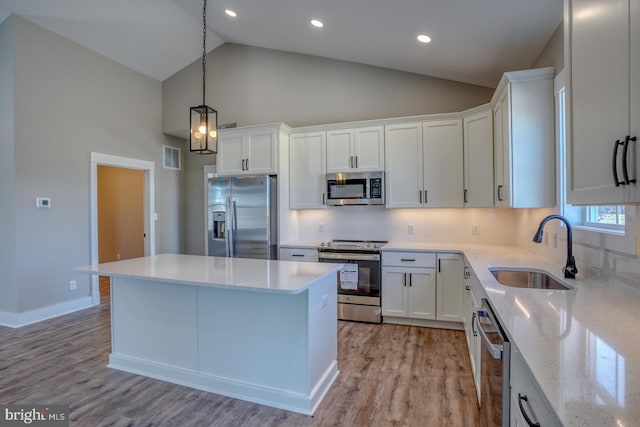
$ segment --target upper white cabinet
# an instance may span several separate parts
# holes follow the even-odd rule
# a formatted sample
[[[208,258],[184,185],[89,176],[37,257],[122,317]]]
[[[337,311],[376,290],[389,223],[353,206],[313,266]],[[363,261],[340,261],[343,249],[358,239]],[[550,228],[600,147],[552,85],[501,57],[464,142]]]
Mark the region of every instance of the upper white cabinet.
[[[217,162],[217,173],[222,176],[237,175],[256,175],[277,174],[277,165],[279,125],[270,125],[224,130],[219,131]]]
[[[494,149],[495,205],[499,207],[509,207],[526,208],[554,206],[556,202],[555,191],[555,178],[556,174],[554,129],[553,68],[532,69],[505,73],[497,88],[494,98]]]
[[[334,173],[350,171],[384,171],[384,126],[369,127],[352,129],[331,130],[327,131],[326,138],[327,173]]]
[[[423,123],[423,191],[422,202],[424,207],[442,208],[447,207],[464,207],[463,192],[464,187],[463,174],[463,142],[462,119],[442,120]]]
[[[487,109],[467,115],[463,119],[464,163],[464,206],[476,208],[481,207],[494,207],[494,201],[493,191],[494,185],[494,150],[492,110],[488,107]]]
[[[567,0],[565,11],[565,49],[567,108],[567,198],[571,204],[616,204],[640,202],[640,167],[637,147],[640,137],[640,0]]]
[[[290,173],[289,182],[290,209],[316,209],[325,207],[325,165],[326,131],[297,134],[292,134],[290,137],[289,150]]]
[[[463,207],[463,188],[462,119],[436,120],[423,123],[411,123],[385,126],[386,198],[386,208],[429,207]]]

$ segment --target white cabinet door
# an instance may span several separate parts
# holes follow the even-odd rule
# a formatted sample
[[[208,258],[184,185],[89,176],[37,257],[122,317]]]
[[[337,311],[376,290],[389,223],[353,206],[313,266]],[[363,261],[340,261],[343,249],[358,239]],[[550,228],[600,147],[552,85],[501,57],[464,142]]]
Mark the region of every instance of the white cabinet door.
[[[223,176],[234,175],[239,175],[244,173],[243,167],[244,165],[243,146],[243,135],[237,135],[229,136],[225,135],[220,135],[218,142],[217,167],[216,173]]]
[[[494,180],[495,184],[494,201],[495,206],[502,207],[508,207],[510,204],[509,163],[509,107],[508,86],[501,95],[494,108],[493,118],[494,138]]]
[[[464,197],[465,207],[494,207],[493,189],[494,183],[494,152],[492,111],[488,108],[486,111],[478,112],[463,118],[464,160]]]
[[[385,139],[384,138],[384,126],[373,126],[375,127],[355,128],[354,150],[355,156],[355,166],[358,171],[384,171],[385,167],[384,152]]]
[[[448,207],[464,207],[463,148],[462,119],[444,120],[423,123],[423,203],[425,207],[441,208]]]
[[[258,175],[277,174],[277,136],[275,131],[267,133],[248,134],[244,139],[245,163],[245,173]]]
[[[383,267],[381,280],[382,316],[403,317],[407,317],[407,269],[395,267]]]
[[[313,133],[295,134],[290,135],[290,178],[289,185],[291,209],[316,209],[325,207],[325,152],[326,148],[325,143],[326,136],[325,132],[311,132]]]
[[[279,250],[279,260],[284,261],[312,262],[318,262],[318,253],[317,249],[304,247],[305,248],[289,247],[281,247]]]
[[[385,126],[386,195],[386,208],[422,207],[422,123],[416,123],[402,124]]]
[[[436,319],[436,284],[435,269],[428,268],[415,269],[407,270],[408,276],[408,302],[407,313],[408,317],[432,320]]]
[[[638,0],[568,0],[568,26],[565,48],[568,53],[567,124],[568,163],[567,196],[570,203],[583,204],[618,204],[630,201],[630,191],[634,193],[638,184],[616,186],[613,169],[617,169],[617,181],[623,181],[622,156],[623,146],[617,145],[616,141],[624,142],[627,135],[639,137],[638,130],[639,114],[629,116],[632,91],[629,86],[630,81],[637,87],[640,69],[632,66],[638,67],[638,58],[640,47],[638,40],[638,25],[639,19]],[[616,146],[619,152],[613,168],[612,160]],[[593,14],[594,9],[607,12]],[[638,168],[632,168],[634,177]]]
[[[326,138],[327,173],[339,173],[355,169],[355,154],[353,153],[354,141],[354,129],[346,129],[344,130],[337,130],[327,131]]]
[[[458,254],[437,254],[437,275],[436,279],[437,287],[436,291],[437,297],[437,320],[445,321],[462,322],[464,315],[464,307],[463,303],[464,297],[464,263],[462,255]]]

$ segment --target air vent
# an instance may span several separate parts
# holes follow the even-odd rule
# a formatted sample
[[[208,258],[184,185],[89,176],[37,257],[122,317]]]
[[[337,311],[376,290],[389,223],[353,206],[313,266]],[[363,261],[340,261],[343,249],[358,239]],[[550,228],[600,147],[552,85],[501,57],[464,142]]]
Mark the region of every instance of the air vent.
[[[163,148],[163,167],[166,169],[177,170],[181,170],[181,149],[173,147],[164,145]]]

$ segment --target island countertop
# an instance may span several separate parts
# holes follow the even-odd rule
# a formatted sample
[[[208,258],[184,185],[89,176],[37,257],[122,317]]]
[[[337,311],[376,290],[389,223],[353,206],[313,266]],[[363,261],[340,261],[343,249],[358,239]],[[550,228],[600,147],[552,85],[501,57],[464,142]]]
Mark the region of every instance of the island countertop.
[[[325,274],[339,270],[340,264],[321,264],[317,263],[236,258],[211,257],[194,255],[162,254],[152,256],[87,266],[76,268],[77,272],[117,277],[123,277],[180,284],[241,290],[291,294],[301,293],[310,287]]]

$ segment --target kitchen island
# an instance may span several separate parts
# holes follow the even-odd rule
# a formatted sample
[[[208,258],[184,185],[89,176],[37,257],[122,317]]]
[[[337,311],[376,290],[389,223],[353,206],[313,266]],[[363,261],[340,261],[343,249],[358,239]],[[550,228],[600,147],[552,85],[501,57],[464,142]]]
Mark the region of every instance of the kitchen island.
[[[311,416],[338,375],[337,358],[336,277],[341,265],[165,254],[78,268],[78,272],[111,276],[111,352],[109,356],[109,367],[219,394],[305,414]]]

